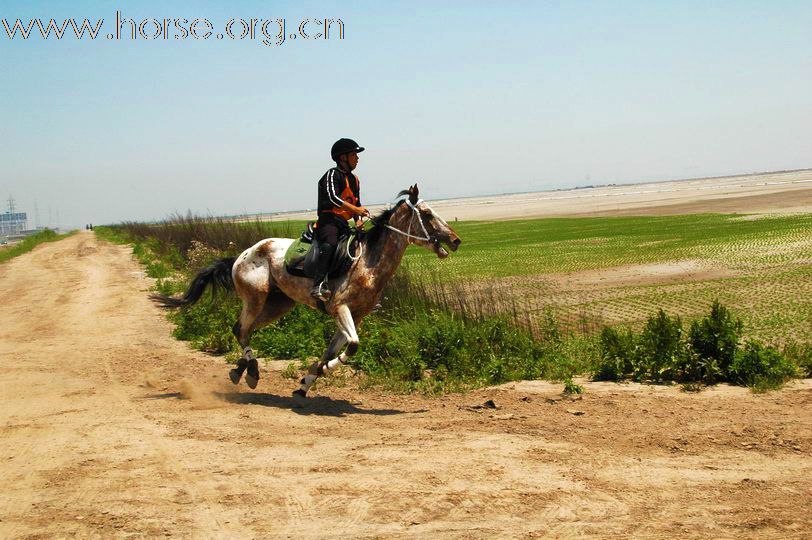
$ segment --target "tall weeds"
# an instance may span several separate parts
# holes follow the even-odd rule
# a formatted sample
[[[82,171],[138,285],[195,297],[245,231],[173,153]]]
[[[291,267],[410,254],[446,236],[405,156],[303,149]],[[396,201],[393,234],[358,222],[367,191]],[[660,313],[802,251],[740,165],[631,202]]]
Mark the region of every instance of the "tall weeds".
[[[301,223],[287,221],[275,222],[261,221],[257,219],[237,221],[218,217],[203,217],[190,214],[183,215],[178,214],[158,223],[123,222],[119,228],[135,240],[152,240],[165,251],[177,250],[184,258],[196,242],[225,254],[232,254],[240,252],[262,239],[272,237],[295,237],[301,233]]]

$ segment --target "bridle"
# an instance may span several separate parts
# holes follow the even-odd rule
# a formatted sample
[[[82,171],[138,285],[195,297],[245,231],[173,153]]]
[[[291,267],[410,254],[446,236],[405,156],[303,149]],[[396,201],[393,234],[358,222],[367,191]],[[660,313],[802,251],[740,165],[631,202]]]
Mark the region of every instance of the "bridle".
[[[420,211],[416,207],[422,203],[425,204],[421,198],[414,205],[408,198],[403,201],[412,209],[413,213],[412,217],[409,222],[409,226],[408,231],[403,231],[386,223],[383,226],[392,231],[407,237],[409,240],[409,244],[413,244],[412,240],[428,241],[433,244],[439,244],[439,240],[434,235],[430,235],[427,230],[420,215]],[[424,235],[423,237],[416,236],[412,234],[412,227],[415,217],[421,228]],[[431,210],[431,208],[427,205],[425,206]]]
[[[438,239],[433,235],[429,235],[417,208],[421,203],[425,204],[421,198],[413,205],[409,199],[404,199],[404,203],[408,205],[413,211],[412,220],[410,218],[408,232],[403,231],[386,223],[382,224],[386,228],[409,238],[409,244],[413,244],[412,240],[428,241],[435,245],[440,243]],[[425,237],[416,236],[411,234],[413,223],[416,216]],[[347,255],[352,261],[356,261],[361,257],[363,252],[362,248],[362,244],[358,244],[360,252],[355,256],[351,255],[349,250],[351,242],[347,242]],[[374,223],[378,225],[375,219],[369,218]],[[433,212],[433,211],[426,203],[426,207]]]

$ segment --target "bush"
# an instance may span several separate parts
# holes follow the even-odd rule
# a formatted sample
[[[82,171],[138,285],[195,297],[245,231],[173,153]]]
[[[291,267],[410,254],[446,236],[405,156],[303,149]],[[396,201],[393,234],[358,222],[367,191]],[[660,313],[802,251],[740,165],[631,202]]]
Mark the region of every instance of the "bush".
[[[785,347],[783,353],[786,358],[797,366],[804,377],[812,377],[812,344],[804,344],[802,345],[794,342],[790,342]]]
[[[714,384],[719,381],[727,379],[727,373],[723,371],[716,358],[706,358],[698,354],[695,350],[690,347],[686,347],[684,354],[676,359],[674,367],[675,380],[684,383],[695,383]]]
[[[760,391],[777,388],[796,374],[796,368],[794,364],[786,359],[779,351],[772,347],[764,347],[761,343],[754,341],[748,341],[745,345],[743,350],[738,351],[731,366],[731,373],[733,381]]]
[[[656,315],[649,318],[638,341],[637,354],[632,360],[634,377],[638,380],[650,380],[655,381],[674,380],[676,372],[676,366],[685,361],[687,351],[683,338],[682,324],[679,317],[669,317],[661,308]]]
[[[571,377],[564,380],[564,388],[563,393],[572,395],[573,394],[580,394],[584,393],[584,389],[581,385],[574,383]]]
[[[169,319],[176,325],[173,335],[178,339],[192,342],[193,346],[201,350],[216,353],[223,353],[238,349],[238,344],[232,333],[232,328],[237,318],[239,311],[239,303],[234,297],[214,297],[209,301],[203,300],[194,305],[174,312],[169,315]]]
[[[712,305],[710,314],[700,321],[693,321],[690,330],[690,343],[693,350],[699,357],[698,365],[706,366],[697,372],[697,376],[702,380],[709,383],[715,382],[720,378],[726,377],[735,356],[743,330],[743,324],[741,320],[732,316],[728,309],[715,300]]]
[[[679,317],[670,317],[662,310],[648,320],[639,336],[630,331],[623,333],[608,327],[604,328],[600,337],[598,359],[591,364],[594,380],[620,380],[628,377],[640,381],[663,381],[672,380],[686,384],[698,383],[709,384],[725,381],[751,386],[774,387],[784,382],[786,373],[794,373],[794,365],[800,366],[807,374],[812,364],[812,346],[787,345],[785,357],[753,341],[743,353],[739,350],[739,342],[743,329],[742,322],[715,300],[707,317],[693,323],[687,340]]]
[[[431,309],[394,322],[381,316],[371,316],[366,320],[361,332],[361,347],[351,363],[355,366],[374,376],[380,376],[412,385],[431,379],[436,382],[463,383],[470,385],[496,384],[523,378],[539,378],[552,372],[551,365],[555,356],[555,349],[546,347],[527,332],[512,326],[507,319],[494,318],[481,321],[467,321],[445,310]]]
[[[600,336],[600,352],[596,363],[592,366],[593,378],[597,380],[618,381],[632,374],[632,360],[636,353],[636,338],[630,330],[622,334],[613,328],[604,326]]]

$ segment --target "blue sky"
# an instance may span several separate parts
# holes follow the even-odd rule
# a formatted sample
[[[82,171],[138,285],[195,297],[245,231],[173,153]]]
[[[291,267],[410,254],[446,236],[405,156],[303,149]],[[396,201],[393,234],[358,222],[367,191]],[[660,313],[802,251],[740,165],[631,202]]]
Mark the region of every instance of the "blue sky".
[[[74,36],[9,40],[0,27],[0,62],[4,75],[0,91],[0,198],[11,193],[32,216],[35,199],[43,225],[59,211],[61,226],[160,218],[178,210],[220,214],[290,210],[315,206],[316,181],[330,165],[329,147],[336,138],[349,135],[367,148],[358,169],[366,202],[383,202],[416,180],[428,198],[549,189],[599,183],[659,180],[812,166],[812,2],[455,2],[440,6],[434,2],[62,2],[12,2],[0,1],[0,19],[105,19],[102,34],[112,33],[117,8],[127,18],[207,18],[219,32],[230,18],[284,18],[289,34],[306,18],[341,18],[345,24],[345,40],[298,40],[268,47],[255,40],[76,40]]]

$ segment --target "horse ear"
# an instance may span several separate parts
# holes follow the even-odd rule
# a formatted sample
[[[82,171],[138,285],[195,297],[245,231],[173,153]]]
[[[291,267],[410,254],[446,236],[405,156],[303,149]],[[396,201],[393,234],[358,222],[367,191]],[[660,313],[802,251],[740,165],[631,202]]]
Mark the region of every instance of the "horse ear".
[[[410,201],[412,204],[416,204],[418,200],[419,190],[417,184],[415,184],[409,189],[410,195]]]

